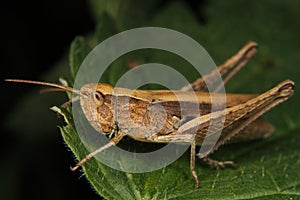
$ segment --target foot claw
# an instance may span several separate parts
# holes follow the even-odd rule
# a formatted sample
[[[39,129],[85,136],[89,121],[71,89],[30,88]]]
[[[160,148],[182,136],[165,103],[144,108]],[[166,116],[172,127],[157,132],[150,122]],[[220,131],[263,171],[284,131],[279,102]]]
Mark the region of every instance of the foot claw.
[[[201,185],[198,183],[195,184],[195,189],[199,189]]]
[[[233,161],[221,161],[213,160],[207,157],[204,157],[203,160],[205,162],[208,164],[213,166],[217,168],[225,168],[226,165],[230,165],[231,167],[235,168],[237,167],[237,163],[236,165]]]
[[[70,166],[70,170],[74,172],[75,171],[80,167],[77,165],[73,166],[75,167]]]

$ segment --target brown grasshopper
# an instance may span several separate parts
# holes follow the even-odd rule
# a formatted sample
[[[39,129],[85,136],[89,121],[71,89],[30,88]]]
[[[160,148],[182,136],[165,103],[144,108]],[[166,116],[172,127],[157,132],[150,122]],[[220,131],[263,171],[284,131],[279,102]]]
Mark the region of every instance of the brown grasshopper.
[[[245,65],[256,52],[257,45],[253,42],[248,42],[240,51],[229,59],[216,70],[192,83],[192,87],[185,86],[180,91],[158,90],[131,90],[123,88],[113,88],[111,85],[102,83],[94,84],[86,84],[79,90],[69,87],[52,83],[26,80],[12,79],[7,79],[6,81],[27,83],[51,86],[67,91],[78,94],[77,98],[75,97],[72,102],[79,100],[82,110],[90,124],[98,131],[104,134],[112,136],[109,142],[105,145],[92,152],[71,168],[74,171],[98,153],[118,143],[124,136],[128,136],[136,140],[157,143],[187,143],[191,145],[190,162],[190,166],[191,172],[195,181],[195,188],[199,188],[200,184],[195,169],[196,145],[201,145],[204,139],[207,135],[208,126],[212,121],[218,123],[219,119],[224,118],[224,122],[223,126],[216,126],[215,131],[222,131],[220,137],[214,146],[204,154],[196,154],[204,161],[214,166],[223,168],[227,165],[235,166],[235,163],[231,161],[225,161],[221,162],[208,158],[208,155],[215,151],[221,145],[228,142],[245,141],[267,137],[273,130],[273,126],[259,117],[273,107],[289,98],[293,93],[294,83],[289,80],[283,81],[273,88],[260,95],[248,94],[226,94],[226,102],[225,109],[221,109],[211,113],[211,97],[218,98],[225,94],[216,93],[220,90],[220,85],[217,86],[214,93],[208,93],[208,85],[216,83],[216,73],[218,72],[223,76],[224,84],[240,69]],[[158,109],[150,114],[150,107],[157,105],[163,106],[164,114]],[[191,104],[199,106],[199,115],[196,118],[195,111],[188,109]],[[188,119],[181,116],[181,110],[187,110],[190,115]],[[130,114],[125,113],[124,107],[127,107],[126,113],[129,109]],[[118,119],[114,114],[116,110],[118,114]],[[191,95],[196,96],[196,98],[191,98]],[[191,87],[194,91],[189,91]],[[63,105],[67,105],[71,102],[69,102]],[[135,130],[133,135],[132,130]]]

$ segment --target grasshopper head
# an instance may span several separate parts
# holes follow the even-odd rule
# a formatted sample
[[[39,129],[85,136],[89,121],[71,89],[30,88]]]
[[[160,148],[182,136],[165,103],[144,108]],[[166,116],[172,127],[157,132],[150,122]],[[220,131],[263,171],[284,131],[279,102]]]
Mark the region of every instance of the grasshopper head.
[[[97,131],[105,133],[110,133],[114,130],[115,122],[112,110],[112,103],[111,103],[113,88],[111,85],[107,84],[99,83],[101,84],[87,84],[83,86],[80,90],[80,104],[85,116],[90,123]]]

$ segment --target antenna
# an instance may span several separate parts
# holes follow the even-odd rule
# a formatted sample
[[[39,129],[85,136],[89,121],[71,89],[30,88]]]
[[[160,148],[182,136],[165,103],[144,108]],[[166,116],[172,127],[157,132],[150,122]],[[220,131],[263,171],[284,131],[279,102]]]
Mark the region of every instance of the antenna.
[[[62,91],[67,91],[75,93],[80,95],[80,91],[70,87],[57,84],[48,82],[34,81],[30,80],[16,79],[5,79],[5,81],[10,82],[26,83],[31,84],[42,85],[58,88],[64,90]]]

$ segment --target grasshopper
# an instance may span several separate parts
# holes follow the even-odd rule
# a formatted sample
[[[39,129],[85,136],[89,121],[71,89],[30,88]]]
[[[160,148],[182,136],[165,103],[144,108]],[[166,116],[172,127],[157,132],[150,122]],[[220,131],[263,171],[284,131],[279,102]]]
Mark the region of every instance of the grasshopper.
[[[262,119],[261,115],[278,104],[287,100],[293,93],[294,83],[289,80],[285,80],[266,92],[259,95],[252,94],[224,94],[218,93],[221,87],[219,84],[213,93],[208,93],[208,86],[216,83],[217,76],[217,72],[221,74],[225,83],[251,59],[256,52],[257,48],[257,44],[253,42],[247,42],[238,52],[215,70],[190,84],[191,87],[185,86],[180,90],[176,91],[164,90],[132,90],[124,88],[115,88],[108,84],[104,83],[96,83],[86,84],[79,90],[66,86],[52,83],[17,79],[6,79],[6,81],[27,83],[43,85],[54,87],[77,94],[78,96],[62,105],[66,106],[76,101],[80,101],[81,107],[86,118],[94,129],[106,135],[110,135],[111,139],[106,145],[102,146],[89,154],[70,169],[74,171],[91,158],[100,152],[108,148],[117,144],[124,136],[128,136],[136,140],[141,141],[157,143],[186,143],[191,145],[190,151],[190,170],[195,182],[195,188],[199,188],[200,184],[195,169],[195,159],[196,155],[205,162],[216,167],[224,168],[226,165],[237,166],[233,161],[218,161],[210,159],[208,156],[224,143],[246,141],[268,137],[274,129],[270,123]],[[213,135],[217,131],[222,131],[220,136],[216,143],[207,152],[196,154],[196,146],[201,145],[208,134]],[[226,103],[225,108],[211,112],[212,102],[210,97],[219,98],[226,95]],[[215,123],[214,132],[208,133],[208,128],[211,123]],[[162,106],[163,110],[156,109],[151,113],[150,108],[158,105]],[[197,112],[188,109],[190,105],[195,105],[199,108]],[[220,119],[224,119],[222,127],[217,125]],[[186,110],[187,116],[181,116],[181,110]],[[196,96],[196,98],[191,98],[191,95]],[[114,115],[118,112],[118,118]]]

